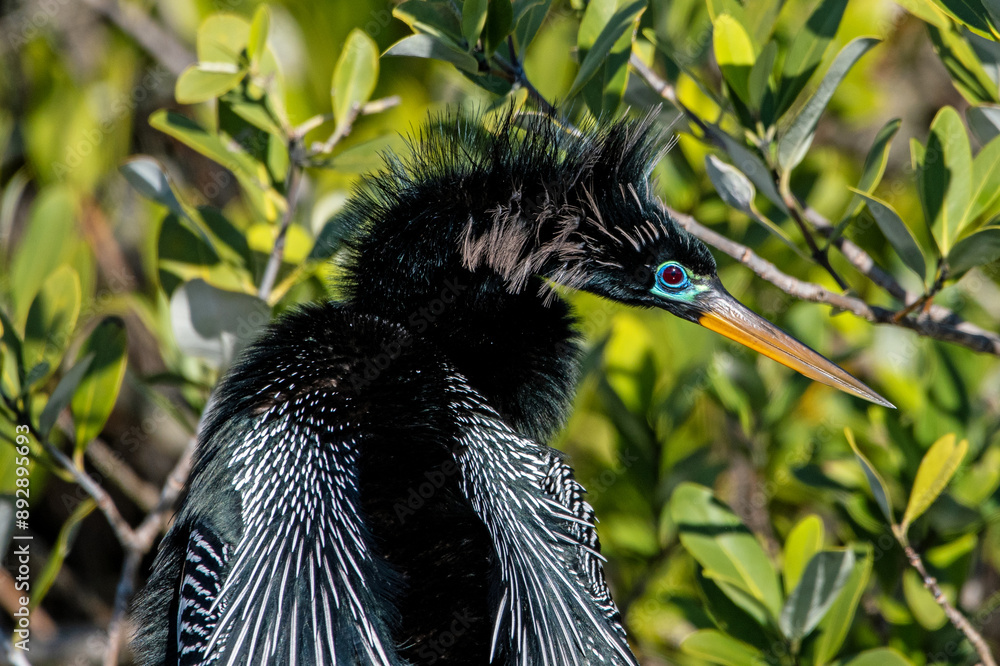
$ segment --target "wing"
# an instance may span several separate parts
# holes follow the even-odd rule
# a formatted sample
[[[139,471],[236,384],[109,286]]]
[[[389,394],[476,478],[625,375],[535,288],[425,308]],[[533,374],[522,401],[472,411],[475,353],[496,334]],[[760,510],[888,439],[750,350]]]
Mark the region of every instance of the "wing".
[[[555,452],[516,433],[471,390],[466,391],[454,407],[464,428],[456,455],[462,474],[462,489],[490,533],[500,565],[498,598],[491,656],[505,655],[506,663],[528,665],[608,664],[617,666],[637,664],[629,648],[617,612],[605,584],[591,507],[582,499],[583,490]]]
[[[215,661],[206,658],[205,649],[218,623],[218,611],[216,607],[222,588],[222,581],[230,559],[230,548],[211,527],[200,525],[190,531],[181,574],[176,630],[177,642],[177,663],[181,666],[194,666]]]

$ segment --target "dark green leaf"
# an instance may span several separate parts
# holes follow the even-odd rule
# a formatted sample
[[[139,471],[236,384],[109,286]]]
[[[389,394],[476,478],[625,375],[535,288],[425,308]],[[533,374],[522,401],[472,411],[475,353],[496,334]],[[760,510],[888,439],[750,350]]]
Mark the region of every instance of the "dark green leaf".
[[[942,29],[929,25],[928,31],[937,54],[946,68],[956,88],[971,104],[994,103],[998,101],[996,87],[984,70],[977,56],[969,44],[952,25]]]
[[[780,619],[780,626],[785,636],[793,641],[799,640],[810,633],[824,616],[846,583],[854,567],[855,560],[852,550],[839,550],[837,551],[822,551],[813,556],[806,567],[799,582],[786,601]]]
[[[46,438],[49,432],[57,420],[59,415],[68,405],[77,387],[89,368],[94,358],[94,353],[92,352],[81,357],[73,367],[63,375],[53,391],[39,418],[39,434],[42,439]]]
[[[973,134],[982,145],[986,145],[1000,134],[1000,106],[996,105],[983,104],[978,106],[970,107],[966,112],[967,121]]]
[[[980,0],[937,0],[938,4],[950,15],[959,22],[984,35],[990,35],[990,17]]]
[[[53,273],[47,279],[31,304],[26,322],[23,346],[23,360],[26,367],[30,368],[45,361],[53,371],[57,368],[75,327],[80,310],[82,297],[79,277],[74,269],[67,265],[62,265]]]
[[[877,503],[890,525],[895,525],[891,507],[891,501],[885,484],[881,477],[865,456],[861,453],[856,443],[852,432],[849,428],[845,428],[845,435],[866,476],[870,488]]]
[[[93,359],[73,395],[70,404],[75,426],[75,453],[80,456],[92,440],[100,434],[116,402],[125,370],[127,359],[127,339],[124,321],[116,317],[109,317],[101,322],[82,345],[77,362],[93,353]]]
[[[160,163],[152,157],[141,155],[130,158],[120,166],[119,171],[139,194],[165,207],[178,216],[186,216],[186,212],[175,194],[168,176]]]
[[[874,38],[857,38],[848,43],[839,53],[824,76],[815,94],[808,100],[779,141],[778,148],[778,161],[786,171],[792,169],[803,159],[811,144],[819,119],[842,80],[857,61],[880,41]]]
[[[513,12],[514,36],[519,60],[523,60],[527,49],[543,22],[551,4],[551,0],[513,0],[512,5]]]
[[[752,110],[760,111],[765,95],[769,92],[770,80],[778,49],[775,41],[769,41],[756,59],[750,71],[748,79],[749,105]]]
[[[857,608],[870,576],[874,560],[871,546],[866,544],[863,559],[855,565],[842,590],[817,627],[815,639],[811,646],[814,666],[822,666],[834,658],[839,651],[849,631]]]
[[[706,171],[715,188],[724,202],[728,205],[749,215],[753,215],[752,207],[755,191],[751,182],[744,174],[734,167],[720,160],[713,155],[708,155],[705,162]]]
[[[855,190],[856,194],[865,200],[879,228],[907,267],[916,273],[921,280],[925,280],[926,268],[924,255],[909,229],[892,207],[880,200],[859,190]]]
[[[385,52],[383,56],[406,56],[441,60],[453,64],[460,69],[470,73],[478,73],[478,63],[474,57],[456,48],[433,36],[424,34],[419,34],[407,37],[395,43]]]
[[[636,21],[646,7],[646,0],[636,0],[624,6],[615,13],[601,31],[581,63],[580,68],[566,97],[571,97],[578,93],[584,85],[593,76],[612,49],[624,33],[633,29]]]
[[[459,17],[454,4],[446,0],[407,0],[393,9],[393,16],[403,21],[416,33],[422,33],[440,38],[442,42],[454,48],[463,41],[462,30]]]
[[[513,24],[513,10],[510,0],[490,0],[488,14],[484,32],[485,50],[487,57],[491,56],[507,38],[511,31]]]
[[[56,578],[78,534],[82,521],[98,506],[92,498],[86,498],[78,503],[75,508],[61,528],[55,543],[42,570],[33,581],[29,606],[32,610],[37,608],[47,594]]]
[[[959,236],[964,225],[964,218],[971,195],[972,159],[969,141],[960,117],[955,109],[949,106],[940,110],[932,123],[918,182],[925,216],[938,247],[943,255],[947,255]]]
[[[789,211],[776,187],[770,171],[761,159],[747,148],[716,125],[708,124],[706,130],[710,137],[721,144],[730,157],[733,165],[748,177],[761,193],[765,196],[780,210],[787,215]]]
[[[798,32],[787,52],[778,85],[777,104],[777,116],[784,113],[803,89],[822,60],[837,31],[847,4],[847,0],[824,0],[807,21],[804,29]]]
[[[464,0],[462,11],[462,33],[470,50],[474,48],[478,41],[486,22],[487,14],[489,8],[489,4],[488,0]]]
[[[972,268],[996,261],[1000,258],[1000,226],[987,226],[959,241],[947,256],[949,271],[952,276],[958,276]]]
[[[967,212],[963,216],[967,225],[972,223],[985,214],[990,214],[1000,196],[1000,139],[994,139],[979,152],[973,161],[972,170],[972,185]]]

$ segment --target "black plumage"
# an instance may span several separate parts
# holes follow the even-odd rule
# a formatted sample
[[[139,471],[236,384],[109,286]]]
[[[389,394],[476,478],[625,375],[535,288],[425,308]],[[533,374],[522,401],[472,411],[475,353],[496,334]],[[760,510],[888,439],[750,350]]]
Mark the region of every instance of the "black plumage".
[[[187,495],[136,608],[141,628],[135,643],[141,663],[458,664],[635,664],[604,579],[592,511],[561,455],[543,444],[565,420],[576,377],[578,345],[569,308],[554,290],[559,284],[634,305],[661,307],[698,322],[722,298],[711,253],[674,223],[650,190],[649,173],[664,142],[648,118],[567,130],[545,116],[517,118],[509,112],[490,125],[482,116],[452,115],[431,122],[405,159],[389,157],[386,169],[363,185],[348,205],[349,247],[339,301],[302,308],[276,322],[246,353],[221,384],[204,429]],[[864,395],[864,386],[816,364],[829,382]],[[791,356],[807,353],[781,339]],[[681,292],[676,265],[687,282]]]

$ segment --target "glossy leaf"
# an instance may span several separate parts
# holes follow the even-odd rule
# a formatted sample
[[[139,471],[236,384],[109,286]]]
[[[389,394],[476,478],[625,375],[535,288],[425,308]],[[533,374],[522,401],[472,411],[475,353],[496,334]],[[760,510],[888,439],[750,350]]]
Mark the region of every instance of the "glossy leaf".
[[[956,444],[956,435],[948,434],[937,440],[924,455],[915,478],[909,501],[901,523],[901,530],[905,534],[910,524],[926,511],[944,489],[960,465],[968,450],[968,442],[964,439]]]
[[[998,102],[996,87],[985,71],[971,46],[949,22],[947,28],[928,27],[929,35],[939,58],[946,68],[955,87],[970,104],[993,103]]]
[[[832,660],[840,650],[849,631],[856,611],[869,580],[873,566],[874,558],[871,546],[866,544],[864,558],[855,565],[843,588],[815,630],[815,639],[811,645],[814,666],[820,666]]]
[[[23,343],[23,356],[25,367],[31,368],[44,361],[48,363],[52,370],[57,368],[75,327],[81,304],[81,290],[79,277],[74,269],[67,265],[63,265],[50,275],[33,301],[28,312]]]
[[[234,14],[224,13],[216,13],[208,16],[200,25],[197,33],[196,44],[198,59],[200,63],[222,63],[236,66],[240,64],[242,51],[247,47],[250,36],[250,23],[245,19]]]
[[[94,359],[94,353],[92,352],[81,357],[72,368],[63,375],[50,396],[39,418],[39,433],[42,438],[47,437],[50,430],[57,420],[59,415],[69,404],[72,397]]]
[[[785,592],[791,592],[798,583],[802,573],[813,556],[823,548],[825,530],[821,519],[815,515],[809,515],[803,519],[792,529],[787,538],[784,547],[784,558],[783,573]]]
[[[178,345],[184,353],[205,359],[220,369],[227,368],[238,352],[256,337],[257,332],[270,321],[270,307],[256,296],[219,289],[197,278],[184,284],[173,293],[170,303],[171,322]]]
[[[753,646],[738,640],[717,630],[705,629],[690,633],[681,643],[681,651],[714,664],[719,664],[723,666],[755,666],[764,662],[764,656],[762,652]]]
[[[127,357],[127,340],[124,322],[117,317],[109,317],[102,321],[89,336],[80,350],[79,360],[93,353],[93,359],[74,393],[70,404],[75,426],[76,454],[78,459],[90,442],[100,434],[115,404],[125,372]]]
[[[234,65],[219,66],[215,64],[211,67],[199,64],[190,66],[178,77],[175,87],[175,97],[180,104],[195,104],[214,99],[228,92],[241,83],[247,71]]]
[[[379,57],[378,48],[374,41],[362,30],[355,28],[349,35],[344,45],[334,71],[332,85],[332,104],[334,116],[338,127],[343,126],[349,119],[351,114],[368,102],[377,82],[379,69]]]
[[[475,47],[478,41],[486,22],[489,5],[488,0],[464,0],[462,11],[462,33],[470,50]]]
[[[675,489],[670,505],[671,515],[678,526],[680,541],[688,551],[705,569],[705,574],[719,581],[727,583],[746,593],[761,603],[773,617],[777,618],[780,612],[782,597],[776,571],[755,537],[725,505],[714,498],[710,489],[690,483],[683,483]]]
[[[991,141],[978,153],[973,161],[972,170],[972,186],[967,209],[963,215],[963,219],[966,225],[971,224],[986,212],[991,211],[1000,198],[1000,138]]]
[[[478,63],[474,57],[450,45],[438,38],[424,34],[419,34],[406,37],[392,45],[383,55],[388,56],[404,56],[442,60],[450,63],[462,70],[471,73],[478,73]]]
[[[793,641],[801,639],[813,630],[839,595],[853,569],[855,561],[853,551],[849,550],[820,551],[809,561],[798,583],[788,597],[782,610],[779,625],[785,636]]]
[[[143,155],[128,159],[119,167],[119,171],[139,194],[165,207],[176,215],[184,217],[186,214],[171,185],[170,180],[161,164],[156,159]]]
[[[925,150],[925,155],[919,174],[919,188],[926,218],[931,227],[932,233],[943,255],[947,255],[959,236],[963,225],[965,211],[971,195],[972,163],[971,150],[964,126],[957,112],[951,107],[945,107],[935,116]]]
[[[714,22],[713,46],[716,60],[728,85],[744,104],[750,103],[749,77],[756,58],[753,45],[745,29],[734,17],[728,14],[721,14]]]
[[[958,276],[970,269],[979,266],[995,261],[1000,257],[1000,225],[984,227],[959,241],[947,256],[949,272],[952,276]]]
[[[808,100],[779,141],[778,146],[778,161],[785,170],[793,169],[804,157],[812,142],[819,119],[840,83],[856,62],[875,45],[879,43],[879,39],[862,37],[852,40],[839,53],[824,76],[817,90]]]
[[[992,141],[995,137],[1000,136],[1000,106],[983,104],[967,108],[966,116],[970,129],[979,142],[984,145]]]
[[[778,87],[777,112],[779,116],[791,106],[794,100],[804,88],[822,60],[837,31],[847,4],[847,0],[824,0],[811,15],[802,30],[798,31],[786,53]]]
[[[577,94],[590,79],[598,69],[621,36],[628,31],[632,30],[636,21],[646,7],[646,0],[636,0],[621,7],[611,18],[601,31],[591,48],[581,62],[579,70],[566,96],[571,97]]]
[[[438,37],[444,44],[455,47],[462,42],[462,27],[454,4],[446,0],[408,0],[395,7],[392,11],[393,16],[404,22],[415,32]]]
[[[749,215],[753,215],[752,205],[755,193],[753,185],[745,175],[734,167],[720,160],[713,155],[708,155],[705,162],[706,171],[720,197],[726,204]]]
[[[870,488],[876,501],[890,525],[895,525],[891,507],[891,500],[885,484],[881,477],[865,456],[861,452],[856,443],[853,433],[849,428],[845,428],[845,435],[851,448],[861,465],[867,479]]]
[[[886,203],[870,195],[855,189],[856,194],[865,200],[879,228],[907,267],[911,269],[921,280],[925,280],[926,268],[924,256],[912,233],[893,208]]]

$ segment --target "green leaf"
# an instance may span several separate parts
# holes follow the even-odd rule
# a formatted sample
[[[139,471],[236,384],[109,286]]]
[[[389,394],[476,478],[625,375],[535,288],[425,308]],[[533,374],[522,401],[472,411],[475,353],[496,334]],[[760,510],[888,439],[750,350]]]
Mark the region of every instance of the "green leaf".
[[[527,48],[533,40],[544,20],[551,4],[551,0],[515,0],[512,2],[514,33],[514,39],[518,53],[518,60],[523,61]]]
[[[478,63],[474,57],[431,35],[420,34],[406,37],[392,45],[383,55],[400,57],[405,56],[441,60],[452,64],[464,71],[474,74],[478,72]]]
[[[949,106],[940,110],[933,121],[918,179],[919,189],[926,219],[942,255],[947,255],[959,236],[964,223],[964,217],[971,195],[972,163],[971,148],[962,122],[956,110]]]
[[[749,215],[755,215],[753,211],[754,187],[748,178],[736,168],[720,160],[713,155],[707,155],[705,163],[706,171],[715,188],[724,202],[728,205]]]
[[[820,551],[808,563],[798,583],[785,602],[780,619],[780,627],[785,636],[794,641],[799,640],[810,633],[824,616],[846,583],[855,563],[853,551],[849,550]]]
[[[776,42],[772,40],[767,43],[753,64],[748,77],[748,83],[749,105],[752,110],[760,110],[763,101],[770,88],[770,80],[778,50]]]
[[[957,277],[972,268],[990,263],[1000,258],[1000,225],[994,225],[985,227],[959,241],[952,249],[947,258],[949,273],[952,277]]]
[[[681,643],[681,650],[686,653],[713,663],[725,666],[755,666],[764,662],[764,656],[762,652],[754,647],[729,636],[717,630],[706,629],[690,633]]]
[[[871,194],[881,181],[888,163],[889,151],[891,147],[892,140],[901,126],[901,119],[897,118],[889,121],[879,130],[871,147],[868,152],[856,190],[866,194]],[[845,217],[855,217],[865,203],[863,197],[855,195]]]
[[[857,61],[881,40],[873,38],[861,37],[851,41],[840,51],[823,78],[815,94],[808,100],[779,141],[778,146],[778,161],[785,170],[793,169],[804,157],[812,142],[819,119],[842,80]]]
[[[944,12],[937,7],[932,0],[898,0],[898,4],[906,10],[929,25],[942,29],[948,28],[951,23],[949,19]]]
[[[803,519],[792,529],[787,538],[784,547],[784,564],[783,569],[784,585],[786,592],[791,592],[798,583],[802,573],[813,556],[821,550],[823,546],[825,530],[821,519],[815,515],[809,515]]]
[[[970,129],[981,145],[985,145],[992,141],[995,137],[1000,136],[1000,106],[985,104],[972,107],[966,110],[966,116]]]
[[[214,62],[211,66],[199,64],[190,66],[181,73],[175,85],[175,97],[180,104],[195,104],[214,99],[228,92],[240,84],[246,74],[246,70],[232,65],[221,66]]]
[[[187,214],[175,193],[169,178],[161,164],[156,159],[143,155],[129,158],[119,167],[119,171],[139,194],[165,207],[178,216],[186,218]]]
[[[234,93],[226,96],[223,100],[230,110],[250,125],[268,134],[279,137],[284,141],[286,137],[285,131],[281,128],[280,123],[270,108],[261,101],[252,100],[242,95]]]
[[[334,117],[338,127],[343,126],[355,111],[368,102],[377,82],[379,69],[379,57],[378,48],[374,41],[362,30],[355,28],[350,33],[344,45],[334,71],[332,83],[332,101]]]
[[[990,212],[1000,197],[1000,137],[986,144],[973,160],[972,169],[972,186],[968,204],[968,208],[962,217],[967,224],[971,224],[986,213]]]
[[[39,418],[39,434],[41,438],[45,439],[58,418],[59,414],[68,406],[77,387],[82,380],[94,359],[94,353],[89,353],[79,359],[75,365],[63,375],[53,391]]]
[[[845,435],[866,476],[870,488],[876,501],[890,525],[895,526],[892,512],[890,496],[884,482],[881,477],[865,456],[861,452],[856,443],[853,433],[850,428],[845,428]]]
[[[200,63],[222,63],[236,66],[240,65],[242,52],[247,46],[250,36],[250,23],[245,19],[234,14],[226,13],[216,13],[207,17],[198,28],[196,43],[197,55]]]
[[[749,77],[756,58],[751,40],[743,26],[730,14],[721,14],[714,21],[713,47],[716,59],[727,83],[740,100],[746,104],[750,102]]]
[[[83,521],[98,506],[92,498],[86,498],[78,504],[62,526],[60,532],[44,566],[33,583],[31,590],[31,597],[29,608],[33,610],[39,606],[51,587],[73,545]]]
[[[841,662],[837,662],[835,666],[913,666],[912,663],[896,650],[891,648],[876,648],[860,653],[846,661]]]
[[[928,30],[932,43],[939,58],[945,66],[956,89],[972,104],[993,103],[998,101],[996,87],[984,70],[972,47],[950,22],[945,30],[928,25]]]
[[[990,17],[980,0],[937,0],[937,4],[948,14],[958,22],[985,36],[991,36],[990,23]]]
[[[813,666],[819,666],[829,663],[839,651],[849,631],[857,608],[867,584],[872,570],[874,559],[871,546],[866,543],[864,556],[860,563],[856,564],[837,598],[826,613],[816,630],[816,639],[812,642]]]
[[[256,64],[264,54],[267,44],[268,35],[270,27],[270,11],[267,4],[261,4],[256,9],[251,23],[247,46],[247,53],[251,62]]]
[[[488,13],[484,31],[485,53],[487,57],[491,57],[494,53],[510,34],[513,24],[513,10],[510,0],[490,0]]]
[[[566,96],[571,97],[577,94],[595,73],[623,34],[633,29],[636,21],[646,7],[646,0],[636,0],[620,8],[605,25],[582,61],[577,75]]]
[[[926,511],[946,486],[966,455],[969,443],[964,439],[956,444],[956,437],[953,433],[941,437],[932,445],[923,458],[917,472],[908,504],[901,523],[901,530],[905,535],[910,524]]]
[[[874,197],[859,190],[852,190],[865,200],[879,228],[907,267],[916,273],[921,280],[925,280],[926,268],[924,255],[909,229],[892,207],[886,203]]]
[[[803,89],[821,62],[838,29],[848,0],[824,0],[806,22],[803,30],[798,31],[787,52],[778,85],[777,108],[778,117],[784,113]]]
[[[609,117],[616,114],[624,95],[628,78],[628,62],[632,48],[632,31],[625,31],[613,45],[604,61],[582,89],[582,95],[594,117]],[[624,5],[625,0],[607,2],[595,2],[589,3],[582,19],[577,37],[578,56],[583,60],[593,47],[604,27]]]
[[[31,304],[26,322],[23,346],[23,357],[25,366],[31,368],[43,362],[47,362],[53,371],[57,368],[75,327],[80,310],[82,294],[79,277],[74,269],[67,265],[62,265],[53,273],[47,279]]]
[[[70,405],[75,425],[75,454],[78,459],[91,441],[99,435],[115,404],[124,375],[127,359],[127,339],[124,321],[117,317],[110,317],[103,320],[85,341],[79,353],[78,360],[93,353],[93,359],[73,395]]]
[[[454,48],[462,42],[462,29],[455,5],[447,0],[440,1],[428,0],[407,0],[392,10],[393,16],[404,22],[416,33],[422,33],[437,37],[444,43]]]
[[[742,144],[716,125],[710,124],[706,126],[706,133],[714,140],[722,144],[725,151],[730,157],[730,161],[735,165],[739,165],[739,170],[747,176],[760,192],[780,210],[787,215],[789,211],[776,187],[770,171],[761,159]]]
[[[903,575],[903,595],[910,610],[920,626],[929,631],[934,631],[944,626],[948,620],[944,612],[931,593],[924,585],[919,575],[915,570],[907,568]]]
[[[488,0],[464,0],[462,11],[462,33],[470,50],[474,48],[478,41],[486,22],[489,5]]]
[[[778,617],[782,602],[782,597],[776,571],[755,537],[726,506],[714,498],[710,489],[690,483],[683,483],[674,490],[670,505],[671,515],[678,527],[680,541],[688,551],[705,569],[705,574],[718,582],[727,583],[761,603],[774,618]]]
[[[5,352],[0,359],[0,390],[9,398],[20,395],[25,373],[22,357],[22,343],[13,324],[7,316],[4,309],[0,307],[0,327],[2,348]]]

